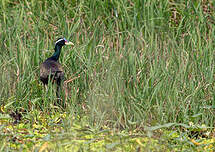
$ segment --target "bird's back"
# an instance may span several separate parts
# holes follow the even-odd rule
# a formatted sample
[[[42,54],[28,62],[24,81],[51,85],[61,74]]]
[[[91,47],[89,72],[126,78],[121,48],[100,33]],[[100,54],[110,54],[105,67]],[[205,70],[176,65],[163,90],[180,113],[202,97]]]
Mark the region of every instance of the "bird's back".
[[[46,61],[41,64],[40,69],[40,80],[45,84],[49,83],[48,82],[49,75],[53,80],[61,81],[64,77],[64,74],[63,69],[59,62],[53,60],[47,59]]]

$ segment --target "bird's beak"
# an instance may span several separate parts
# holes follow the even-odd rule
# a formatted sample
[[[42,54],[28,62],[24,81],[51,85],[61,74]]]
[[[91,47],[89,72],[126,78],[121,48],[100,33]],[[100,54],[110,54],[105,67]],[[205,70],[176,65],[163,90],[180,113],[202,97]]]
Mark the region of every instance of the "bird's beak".
[[[65,45],[70,45],[74,46],[75,45],[71,42],[65,42]]]

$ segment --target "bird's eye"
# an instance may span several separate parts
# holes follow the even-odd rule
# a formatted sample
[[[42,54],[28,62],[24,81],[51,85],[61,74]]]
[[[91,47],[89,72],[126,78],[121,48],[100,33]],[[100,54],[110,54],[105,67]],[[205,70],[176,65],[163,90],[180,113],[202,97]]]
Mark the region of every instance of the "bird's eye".
[[[63,38],[65,42],[69,42],[64,38]]]

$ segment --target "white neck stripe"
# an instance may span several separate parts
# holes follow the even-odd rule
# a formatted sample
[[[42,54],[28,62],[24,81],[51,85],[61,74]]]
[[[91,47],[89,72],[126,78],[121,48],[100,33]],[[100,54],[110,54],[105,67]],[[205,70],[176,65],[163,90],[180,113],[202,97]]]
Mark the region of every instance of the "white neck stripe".
[[[61,41],[65,39],[62,38],[58,40],[57,40],[55,44],[56,44]]]

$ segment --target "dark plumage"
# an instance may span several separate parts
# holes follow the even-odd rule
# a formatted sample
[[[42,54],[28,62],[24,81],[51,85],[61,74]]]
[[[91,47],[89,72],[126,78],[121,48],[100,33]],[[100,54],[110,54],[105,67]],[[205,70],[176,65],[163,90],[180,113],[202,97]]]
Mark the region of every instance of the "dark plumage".
[[[48,79],[51,78],[52,83],[56,83],[57,85],[57,96],[59,99],[59,95],[60,87],[61,83],[64,77],[63,67],[61,65],[58,61],[61,51],[62,46],[67,45],[73,45],[73,43],[69,42],[64,38],[60,38],[56,41],[55,46],[55,51],[53,55],[49,58],[44,61],[40,66],[40,79],[44,85],[47,85],[50,80]]]

